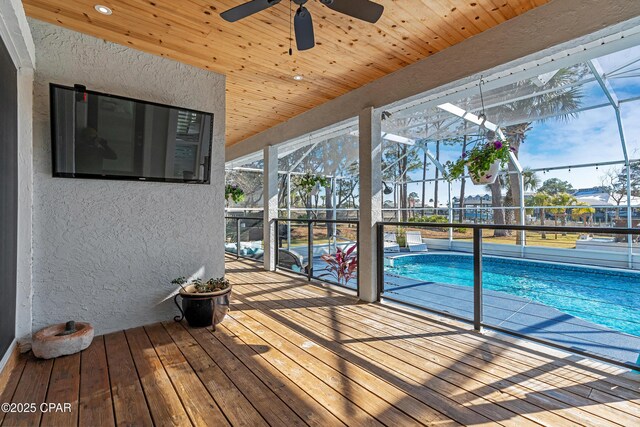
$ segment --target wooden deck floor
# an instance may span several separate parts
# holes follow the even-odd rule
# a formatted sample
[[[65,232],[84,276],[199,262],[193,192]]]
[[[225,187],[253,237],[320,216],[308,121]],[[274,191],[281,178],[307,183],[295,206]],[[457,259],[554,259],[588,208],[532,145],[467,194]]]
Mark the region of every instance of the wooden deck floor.
[[[357,304],[354,298],[307,284],[299,279],[259,270],[251,262],[228,260],[227,272],[234,285],[234,303],[230,315],[215,332],[168,322],[97,337],[89,349],[79,354],[46,362],[24,357],[0,391],[0,402],[71,402],[71,413],[0,413],[0,425],[84,426],[121,425],[236,425],[240,426],[427,425],[553,425],[627,426],[640,425],[640,377],[603,364],[537,348],[508,338],[478,335],[465,326],[448,320],[415,317],[412,313],[376,304]]]

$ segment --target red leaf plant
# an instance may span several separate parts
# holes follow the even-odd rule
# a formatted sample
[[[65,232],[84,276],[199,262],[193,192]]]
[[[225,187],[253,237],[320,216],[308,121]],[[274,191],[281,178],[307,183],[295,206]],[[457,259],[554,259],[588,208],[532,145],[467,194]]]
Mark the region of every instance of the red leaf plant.
[[[339,284],[344,285],[352,278],[356,271],[358,266],[358,259],[355,250],[357,246],[355,244],[343,250],[338,247],[335,254],[326,254],[321,257],[328,265],[327,269],[337,280]]]

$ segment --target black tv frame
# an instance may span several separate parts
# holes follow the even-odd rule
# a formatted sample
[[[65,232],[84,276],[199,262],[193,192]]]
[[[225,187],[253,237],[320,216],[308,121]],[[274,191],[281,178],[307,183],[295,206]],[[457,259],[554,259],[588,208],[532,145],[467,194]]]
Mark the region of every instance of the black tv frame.
[[[114,180],[127,181],[150,182],[182,183],[191,184],[210,184],[211,176],[211,158],[213,142],[213,134],[214,114],[189,108],[185,108],[173,105],[164,104],[138,99],[88,90],[83,86],[77,85],[73,87],[54,83],[50,83],[49,93],[50,97],[50,118],[52,169],[52,176],[56,178],[68,178],[91,179]],[[203,180],[168,178],[145,177],[122,175],[106,175],[79,173],[59,172],[56,171],[56,164],[57,142],[55,137],[56,133],[56,118],[54,104],[54,92],[56,88],[71,90],[77,93],[85,93],[150,105],[176,109],[211,116],[211,125],[209,145],[209,155],[206,162]]]

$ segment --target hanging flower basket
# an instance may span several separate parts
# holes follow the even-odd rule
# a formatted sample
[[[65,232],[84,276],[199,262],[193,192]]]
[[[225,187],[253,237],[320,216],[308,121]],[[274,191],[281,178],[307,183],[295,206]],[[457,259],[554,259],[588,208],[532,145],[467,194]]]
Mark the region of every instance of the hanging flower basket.
[[[234,184],[226,184],[225,189],[225,201],[227,205],[232,201],[237,204],[243,201],[245,197],[244,191],[238,186]]]
[[[312,196],[316,196],[319,192],[321,187],[326,187],[330,185],[330,181],[325,177],[308,173],[307,173],[297,179],[297,185],[306,193]]]
[[[495,141],[483,142],[477,144],[470,150],[462,154],[460,158],[454,162],[449,161],[445,165],[447,172],[445,178],[450,181],[461,178],[464,174],[466,168],[473,184],[478,185],[492,184],[496,181],[500,168],[505,166],[509,160],[509,153],[514,150],[506,141],[496,140]]]
[[[472,174],[469,175],[471,180],[474,185],[482,185],[493,184],[497,179],[500,168],[500,161],[496,160],[487,171],[480,171],[478,175]]]

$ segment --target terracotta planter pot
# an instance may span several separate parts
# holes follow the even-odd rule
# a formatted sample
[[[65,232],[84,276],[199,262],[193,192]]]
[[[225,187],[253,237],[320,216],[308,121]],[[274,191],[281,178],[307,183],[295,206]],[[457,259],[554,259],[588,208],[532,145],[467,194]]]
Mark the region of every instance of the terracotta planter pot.
[[[196,328],[214,326],[222,321],[228,312],[231,292],[231,287],[220,291],[205,293],[196,293],[194,285],[190,285],[181,291],[174,297],[174,301],[182,315],[174,317],[174,320],[179,322],[186,318],[190,327]],[[182,304],[178,304],[177,297],[182,297]]]
[[[470,175],[471,180],[474,185],[483,185],[492,184],[496,181],[500,167],[500,163],[501,162],[497,161],[493,163],[488,171],[483,171],[480,175],[480,179],[475,179],[474,175]],[[489,178],[486,177],[489,176]]]

